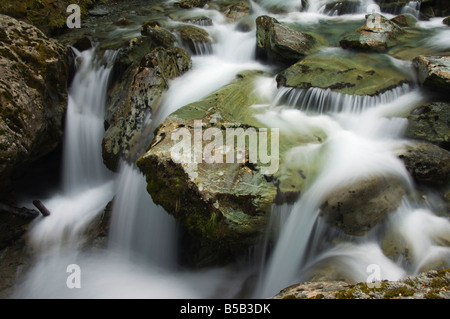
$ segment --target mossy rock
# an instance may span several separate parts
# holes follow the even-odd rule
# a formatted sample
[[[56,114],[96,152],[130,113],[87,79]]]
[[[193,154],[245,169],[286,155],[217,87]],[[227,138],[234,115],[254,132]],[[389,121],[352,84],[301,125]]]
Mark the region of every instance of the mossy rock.
[[[169,213],[174,215],[188,231],[192,240],[198,248],[198,255],[192,257],[197,265],[212,262],[216,263],[228,261],[237,253],[256,243],[264,232],[272,204],[277,192],[276,186],[266,178],[258,164],[237,161],[232,163],[220,162],[209,163],[202,161],[198,163],[180,162],[174,159],[171,151],[176,142],[171,138],[174,131],[185,130],[194,135],[194,129],[203,129],[214,128],[226,135],[227,129],[242,129],[242,135],[249,128],[258,129],[264,127],[253,117],[256,111],[251,106],[260,102],[259,96],[254,91],[254,79],[265,74],[259,71],[240,72],[237,79],[222,89],[202,100],[185,106],[172,113],[155,131],[155,137],[147,152],[137,161],[137,165],[146,176],[148,185],[147,189],[156,204],[163,206]],[[212,259],[199,260],[200,256],[207,256],[206,251],[214,252]],[[197,128],[195,121],[201,121],[201,126]],[[235,149],[235,145],[224,149]],[[209,143],[205,140],[202,148]]]
[[[26,0],[22,1],[10,0],[2,0],[0,4],[0,13],[8,15],[31,24],[37,27],[47,34],[52,35],[59,33],[67,28],[66,21],[68,16],[67,9],[69,5],[75,3],[71,0]],[[81,11],[83,15],[95,4],[96,0],[81,0],[76,2],[80,7]]]
[[[279,86],[291,87],[295,88],[304,89],[314,88],[329,89],[334,92],[357,95],[368,95],[373,96],[384,92],[406,83],[412,83],[413,80],[407,75],[397,70],[391,63],[388,58],[381,55],[350,52],[336,52],[336,54],[322,53],[314,54],[307,57],[281,72],[277,76],[277,81]]]
[[[427,141],[438,145],[448,149],[448,144],[450,141],[450,103],[446,102],[432,102],[420,106],[411,111],[410,115],[408,117],[408,126],[405,135],[408,138]]]
[[[0,189],[9,184],[12,174],[20,173],[20,169],[30,164],[54,150],[62,142],[62,133],[63,121],[67,103],[67,85],[69,78],[69,73],[73,59],[70,51],[55,40],[50,39],[35,27],[7,16],[0,15],[0,27],[3,31],[0,42],[0,69],[2,76],[0,83],[0,143],[1,147],[0,172],[1,177]]]

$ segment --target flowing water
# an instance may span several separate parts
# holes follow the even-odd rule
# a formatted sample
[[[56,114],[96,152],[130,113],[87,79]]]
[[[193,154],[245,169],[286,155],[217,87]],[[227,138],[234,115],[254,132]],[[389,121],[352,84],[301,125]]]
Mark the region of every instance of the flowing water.
[[[318,172],[309,180],[301,197],[292,205],[274,206],[268,228],[268,235],[253,250],[248,259],[237,265],[196,271],[185,269],[178,263],[180,234],[175,220],[160,207],[154,204],[147,192],[145,179],[134,165],[123,162],[117,175],[103,167],[101,147],[107,84],[116,53],[107,51],[100,60],[94,49],[78,53],[80,64],[70,90],[64,142],[63,185],[60,192],[45,201],[52,214],[33,223],[30,233],[31,241],[37,252],[37,258],[23,281],[17,285],[14,297],[21,298],[200,298],[269,297],[288,285],[325,273],[333,279],[342,278],[355,282],[364,281],[368,278],[367,266],[375,264],[382,268],[381,279],[398,279],[407,274],[414,274],[435,262],[450,262],[450,249],[439,244],[440,238],[449,238],[450,226],[448,219],[434,215],[431,208],[404,200],[396,212],[392,212],[382,225],[360,238],[345,236],[327,226],[319,214],[320,206],[327,195],[344,184],[369,176],[395,176],[412,192],[415,185],[394,151],[409,142],[402,139],[407,122],[401,116],[428,98],[419,88],[407,84],[374,97],[355,97],[319,89],[299,90],[276,87],[275,78],[258,80],[258,89],[268,102],[267,111],[259,115],[259,120],[269,127],[279,127],[282,135],[305,136],[319,133],[326,139],[320,144],[303,144],[290,150],[282,169],[298,168],[300,158],[305,171]],[[210,47],[199,47],[193,58],[193,69],[172,81],[162,103],[158,106],[148,124],[155,127],[176,109],[202,98],[226,85],[242,70],[257,69],[272,72],[276,69],[255,60],[255,32],[242,32],[215,10],[195,9],[196,14],[211,17],[213,26],[203,26],[217,41]],[[284,10],[277,17],[280,21],[305,24],[305,28],[323,30],[333,44],[337,35],[333,23],[339,24],[341,30],[350,30],[362,24],[367,7],[373,9],[374,1],[362,1],[353,15],[336,16],[334,11],[326,12],[325,6],[329,1],[310,1],[310,6],[300,13],[300,1],[261,1],[252,2],[252,20],[274,6]],[[83,250],[83,234],[91,223],[102,214],[106,205],[112,201],[112,214],[107,247],[91,250]],[[385,231],[409,244],[413,258],[407,261],[403,257],[389,258],[382,251],[381,236]],[[81,289],[67,289],[68,265],[79,265],[81,272]],[[441,37],[449,34],[434,21],[421,22],[421,28]],[[411,63],[390,58],[391,62],[406,73],[411,73]],[[244,281],[254,277],[258,278],[250,291],[242,291]],[[404,10],[419,10],[412,1]],[[441,49],[445,42],[436,40],[432,44]],[[269,241],[269,233],[276,233],[276,242]],[[340,238],[339,243],[333,243],[333,238]]]

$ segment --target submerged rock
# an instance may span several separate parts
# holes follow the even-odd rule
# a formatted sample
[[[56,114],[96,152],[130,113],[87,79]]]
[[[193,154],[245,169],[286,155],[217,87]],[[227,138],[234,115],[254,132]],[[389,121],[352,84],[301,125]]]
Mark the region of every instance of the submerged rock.
[[[365,51],[383,53],[396,44],[397,38],[405,32],[395,23],[392,22],[376,12],[366,16],[366,24],[353,32],[346,34],[339,42],[341,47],[348,49],[353,49],[361,51]]]
[[[292,87],[303,89],[308,89],[314,87],[325,89],[329,89],[334,92],[359,95],[377,95],[398,86],[413,81],[408,76],[395,69],[385,56],[359,53],[361,54],[349,52],[344,54],[332,52],[328,53],[326,52],[313,55],[307,57],[281,72],[277,76],[277,80],[278,86]]]
[[[67,103],[67,85],[72,54],[68,49],[52,39],[48,38],[37,28],[8,16],[0,15],[0,72],[2,76],[0,83],[0,190],[4,190],[9,185],[11,177],[21,169],[55,149],[62,142],[63,128],[63,121]]]
[[[257,48],[271,59],[289,64],[294,63],[312,53],[317,51],[318,47],[318,43],[314,37],[306,33],[299,32],[280,23],[274,18],[267,16],[261,16],[256,19],[256,24],[257,28],[256,32],[257,40]]]
[[[237,253],[256,243],[264,232],[271,205],[277,193],[275,185],[268,181],[259,164],[250,162],[248,149],[243,149],[246,154],[245,161],[238,160],[228,161],[224,159],[229,153],[234,157],[241,148],[222,139],[232,132],[237,133],[237,139],[245,138],[246,130],[258,129],[262,127],[253,117],[254,109],[250,106],[259,102],[259,97],[253,90],[255,77],[262,76],[260,71],[240,73],[235,81],[201,101],[184,106],[170,115],[155,131],[155,137],[146,154],[137,161],[137,165],[147,178],[147,189],[156,204],[163,206],[169,213],[174,215],[188,231],[191,239],[196,247],[196,255],[190,257],[198,264],[228,261]],[[202,129],[200,139],[208,129],[214,132],[214,137],[196,144],[195,139],[192,144],[190,139]],[[177,146],[181,137],[186,143],[182,151],[186,156],[174,153],[173,148]],[[223,159],[208,163],[208,155]],[[193,161],[200,148],[200,160]],[[218,144],[211,150],[211,140]]]
[[[431,90],[450,95],[450,56],[424,56],[422,55],[417,57],[413,60],[413,64],[417,71],[420,83],[425,87]]]

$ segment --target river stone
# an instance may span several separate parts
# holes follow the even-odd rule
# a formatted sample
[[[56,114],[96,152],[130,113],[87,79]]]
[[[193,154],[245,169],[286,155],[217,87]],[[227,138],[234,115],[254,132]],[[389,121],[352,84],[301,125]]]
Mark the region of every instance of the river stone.
[[[79,0],[75,1],[71,0],[24,0],[20,1],[14,0],[2,0],[0,3],[0,14],[4,14],[33,25],[37,27],[47,35],[55,35],[60,33],[67,28],[67,18],[71,13],[67,12],[68,5],[75,3],[80,6],[82,16],[82,20],[89,9],[98,1],[94,0]]]
[[[417,57],[413,60],[413,64],[417,71],[420,83],[425,87],[433,91],[435,91],[449,95],[450,89],[450,56],[424,56],[422,55]]]
[[[443,23],[449,26],[450,26],[450,16],[446,17],[443,21]]]
[[[380,222],[391,212],[395,211],[400,204],[403,196],[407,193],[406,186],[402,181],[395,177],[391,176],[383,176],[379,175],[359,180],[342,187],[332,192],[321,206],[321,214],[329,223],[338,227],[343,230],[346,234],[360,236],[365,234]]]
[[[244,129],[252,127],[256,129],[262,126],[253,117],[254,109],[249,106],[260,103],[260,97],[254,90],[254,79],[263,74],[259,71],[241,72],[235,81],[201,101],[184,106],[173,113],[156,129],[154,139],[147,152],[137,161],[137,165],[147,178],[147,189],[155,203],[162,206],[180,222],[187,229],[191,239],[197,247],[198,255],[190,256],[198,264],[228,261],[236,253],[258,242],[263,235],[272,204],[277,192],[276,186],[265,177],[258,165],[249,162],[219,163],[208,164],[204,160],[197,164],[176,161],[170,151],[177,141],[172,140],[172,133],[182,130],[188,130],[193,137],[195,120],[201,121],[203,131],[212,127],[220,129],[224,138],[227,128]],[[225,153],[235,149],[235,145],[223,147]],[[193,152],[194,142],[188,150]],[[202,260],[202,256],[209,256],[207,260]],[[210,142],[205,141],[202,148]]]
[[[312,53],[317,51],[318,43],[313,36],[295,30],[280,23],[274,18],[267,16],[261,16],[256,19],[256,24],[257,28],[256,33],[258,50],[271,59],[289,64],[294,63]]]
[[[425,184],[434,186],[445,185],[450,179],[450,152],[447,151],[433,144],[425,142],[419,142],[408,146],[397,155],[404,163],[406,168],[417,183]]]
[[[222,12],[225,17],[231,22],[236,22],[245,17],[249,15],[251,11],[251,7],[248,1],[231,1],[230,3],[226,3],[226,5],[222,8]]]
[[[402,14],[395,17],[390,20],[391,21],[395,23],[401,27],[412,27],[416,26],[418,21],[417,18],[410,14]]]
[[[1,76],[0,85],[0,190],[4,191],[9,184],[14,173],[18,173],[20,169],[32,163],[55,149],[62,142],[64,113],[67,105],[67,85],[72,54],[68,49],[56,41],[47,37],[38,28],[4,15],[0,15],[0,72]]]
[[[397,43],[397,38],[405,32],[396,24],[378,13],[373,13],[366,16],[366,24],[358,29],[343,36],[343,37],[340,41],[340,46],[346,49],[352,49],[360,51],[365,51],[383,53],[393,46]]]
[[[181,26],[178,30],[180,34],[183,45],[188,48],[191,53],[195,54],[199,54],[203,52],[197,52],[199,47],[204,47],[207,53],[211,51],[211,45],[212,41],[209,33],[205,30],[203,28],[191,25],[187,25],[185,26]]]
[[[343,280],[339,278],[334,281],[310,281],[292,285],[282,290],[270,299],[450,299],[450,293],[447,288],[450,281],[450,269],[444,269],[440,270],[429,270],[425,272],[421,272],[412,276],[408,276],[396,281],[390,281],[384,280],[380,282],[375,282],[370,286],[367,282],[351,283]]]
[[[278,86],[282,86],[303,89],[308,89],[314,87],[325,89],[329,89],[334,92],[359,95],[376,95],[403,84],[413,82],[410,78],[404,74],[396,70],[390,63],[387,58],[381,55],[373,55],[369,54],[348,52],[344,55],[322,53],[311,55],[307,57],[281,72],[277,76],[277,80]]]
[[[145,123],[146,117],[151,116],[152,109],[157,106],[162,96],[168,88],[169,81],[189,70],[191,66],[191,59],[189,54],[186,50],[176,47],[165,48],[159,46],[150,53],[143,57],[140,64],[129,68],[127,77],[127,81],[123,88],[118,81],[119,88],[126,91],[117,96],[116,107],[114,112],[109,122],[109,126],[105,133],[102,145],[104,161],[107,167],[114,171],[116,170],[120,159],[123,158],[133,162],[144,153],[150,141],[141,135],[144,131],[146,127]],[[144,136],[150,136],[150,132],[145,132]]]
[[[450,103],[446,102],[432,102],[418,107],[413,110],[408,117],[408,126],[405,135],[406,137],[419,140],[424,140],[439,145],[443,144],[444,145],[450,141]]]
[[[180,0],[179,2],[178,0],[178,5],[182,8],[188,9],[197,7],[200,8],[204,7],[208,1],[209,0]]]

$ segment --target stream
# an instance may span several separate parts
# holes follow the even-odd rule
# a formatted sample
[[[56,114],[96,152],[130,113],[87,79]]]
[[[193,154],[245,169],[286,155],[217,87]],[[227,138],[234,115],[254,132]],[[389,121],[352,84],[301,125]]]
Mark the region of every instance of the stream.
[[[436,243],[436,236],[450,237],[450,223],[448,218],[435,215],[431,207],[404,198],[399,208],[380,225],[361,237],[339,235],[325,223],[319,213],[322,200],[341,185],[364,176],[393,176],[413,192],[415,184],[395,152],[409,141],[402,138],[408,121],[401,116],[430,98],[419,86],[405,84],[376,96],[352,96],[314,88],[302,90],[276,87],[277,67],[260,61],[255,56],[255,29],[245,32],[226,20],[220,12],[206,8],[190,10],[192,15],[210,17],[214,24],[202,27],[216,39],[211,48],[199,47],[197,54],[192,56],[192,70],[173,80],[148,125],[156,127],[171,113],[183,106],[201,99],[230,83],[240,71],[257,69],[271,73],[273,77],[260,83],[260,91],[269,102],[266,111],[257,118],[268,127],[280,128],[280,132],[294,136],[320,131],[326,136],[326,143],[302,145],[291,150],[281,169],[295,168],[299,158],[311,165],[306,168],[317,172],[294,204],[273,205],[268,230],[276,234],[276,242],[270,245],[266,237],[236,264],[194,270],[179,264],[180,232],[176,220],[153,202],[146,189],[146,181],[136,166],[125,161],[121,162],[117,173],[110,172],[103,164],[101,145],[103,135],[108,83],[118,51],[106,51],[99,59],[96,48],[76,53],[81,61],[70,88],[65,130],[61,188],[49,198],[42,200],[51,212],[51,216],[38,218],[32,223],[29,236],[37,257],[15,290],[13,298],[168,298],[265,298],[273,296],[285,287],[315,277],[343,278],[355,282],[365,282],[368,276],[367,265],[378,265],[382,271],[380,280],[395,280],[414,274],[435,263],[450,264],[450,248]],[[253,1],[250,21],[263,14],[274,16],[281,22],[298,26],[322,34],[330,44],[322,53],[337,56],[346,54],[335,45],[341,33],[362,26],[367,9],[374,1],[360,1],[359,12],[339,16],[324,10],[327,0],[312,1],[308,10],[300,12],[300,1],[261,1]],[[440,17],[420,22],[417,28],[427,36],[411,40],[417,45],[437,50],[446,49],[450,40],[450,34]],[[106,247],[86,250],[84,233],[95,220],[101,217],[108,203],[112,203],[110,227]],[[387,257],[383,251],[380,235],[387,229],[401,236],[415,254],[409,259]],[[384,62],[411,76],[415,76],[410,62],[390,57]],[[80,289],[69,289],[70,265],[78,265],[80,270]],[[402,10],[417,15],[417,6],[413,1]],[[269,13],[272,6],[282,7],[287,13]],[[120,36],[131,38],[136,35],[136,30],[131,29]],[[166,1],[166,5],[171,5],[176,1]],[[319,152],[321,160],[315,161]],[[395,15],[386,13],[387,18]],[[24,205],[31,206],[25,199]],[[341,238],[337,244],[332,241]]]

